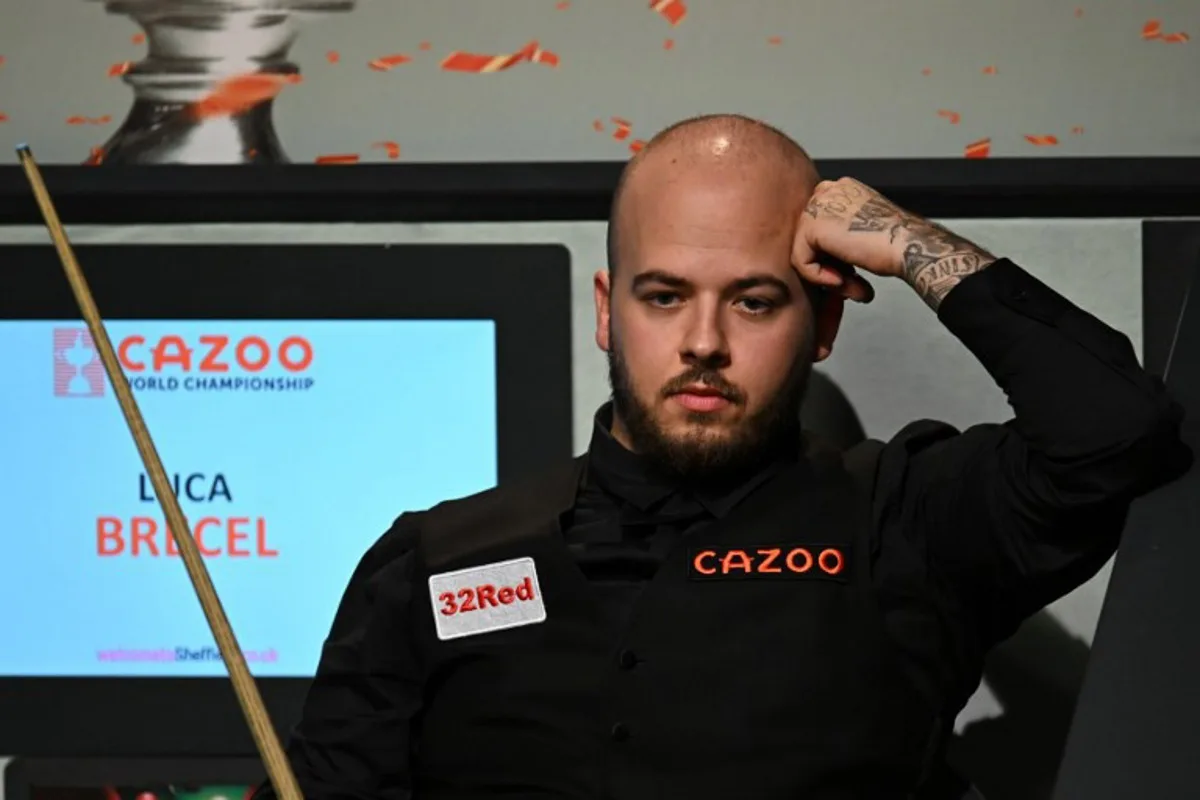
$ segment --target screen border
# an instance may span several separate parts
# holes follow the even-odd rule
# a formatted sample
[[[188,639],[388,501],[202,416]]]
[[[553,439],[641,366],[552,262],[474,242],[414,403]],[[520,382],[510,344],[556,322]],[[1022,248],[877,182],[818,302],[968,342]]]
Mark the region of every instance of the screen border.
[[[489,222],[607,220],[614,189],[627,160],[560,162],[376,163],[337,167],[309,164],[245,165],[45,165],[41,170],[61,216],[72,224],[142,224],[248,222]],[[1038,157],[1034,158],[816,159],[816,165],[824,178],[855,177],[914,212],[934,218],[1084,218],[1200,216],[1200,157]],[[41,217],[21,166],[0,164],[0,224],[41,224]]]
[[[572,455],[571,290],[569,251],[561,245],[493,244],[206,244],[85,244],[75,248],[104,319],[492,319],[496,325],[498,480],[502,485],[569,460]],[[5,678],[0,680],[0,751],[31,757],[108,757],[253,756],[256,752],[228,678]],[[0,320],[79,319],[79,313],[52,246],[0,245]],[[256,682],[281,738],[296,721],[310,678],[264,678]],[[130,726],[112,724],[114,720],[130,720]]]

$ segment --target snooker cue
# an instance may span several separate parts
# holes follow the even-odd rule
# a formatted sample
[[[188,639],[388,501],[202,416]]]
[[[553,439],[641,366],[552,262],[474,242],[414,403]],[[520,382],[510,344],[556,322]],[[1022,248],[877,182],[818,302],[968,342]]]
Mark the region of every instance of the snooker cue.
[[[270,719],[189,526],[183,514],[125,375],[121,368],[99,312],[30,148],[23,143],[15,149],[38,204],[70,285],[160,503],[192,584],[228,671],[238,701],[270,779],[280,800],[303,800],[303,796]]]

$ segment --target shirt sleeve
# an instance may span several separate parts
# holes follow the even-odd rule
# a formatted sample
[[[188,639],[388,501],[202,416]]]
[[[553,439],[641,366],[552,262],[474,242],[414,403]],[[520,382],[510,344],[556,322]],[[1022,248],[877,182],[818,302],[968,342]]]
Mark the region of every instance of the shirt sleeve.
[[[411,722],[421,705],[422,680],[409,631],[416,530],[409,515],[402,516],[368,552],[355,570],[338,609],[298,723],[285,748],[303,795],[308,800],[411,800],[412,792],[409,758]],[[256,800],[273,800],[275,794],[268,781],[255,794]]]
[[[979,360],[1007,396],[1015,415],[1008,423],[977,425],[960,433],[946,425],[924,422],[909,426],[884,450],[885,465],[890,459],[904,523],[899,528],[922,557],[932,579],[939,581],[968,620],[965,628],[983,651],[1012,634],[1024,619],[1089,579],[1113,555],[1132,500],[1184,473],[1190,464],[1190,452],[1180,438],[1181,409],[1168,395],[1162,382],[1141,369],[1129,339],[1080,309],[1005,258],[959,283],[940,304],[939,319]]]

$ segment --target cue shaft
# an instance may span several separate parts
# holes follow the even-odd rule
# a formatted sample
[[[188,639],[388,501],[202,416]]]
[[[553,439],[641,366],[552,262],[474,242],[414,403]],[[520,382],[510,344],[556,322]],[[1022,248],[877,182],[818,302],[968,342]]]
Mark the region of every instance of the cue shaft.
[[[95,302],[32,153],[27,145],[19,145],[17,152],[72,290],[168,523],[170,530],[225,664],[243,714],[277,795],[282,800],[304,800],[299,787],[204,562],[125,375],[120,365]]]

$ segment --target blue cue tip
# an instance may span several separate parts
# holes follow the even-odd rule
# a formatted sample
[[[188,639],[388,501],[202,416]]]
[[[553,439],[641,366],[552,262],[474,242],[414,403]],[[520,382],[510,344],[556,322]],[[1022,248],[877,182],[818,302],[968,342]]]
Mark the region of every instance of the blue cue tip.
[[[15,149],[18,153],[25,152],[29,152],[30,149],[27,143],[22,142],[22,143],[17,144]]]

